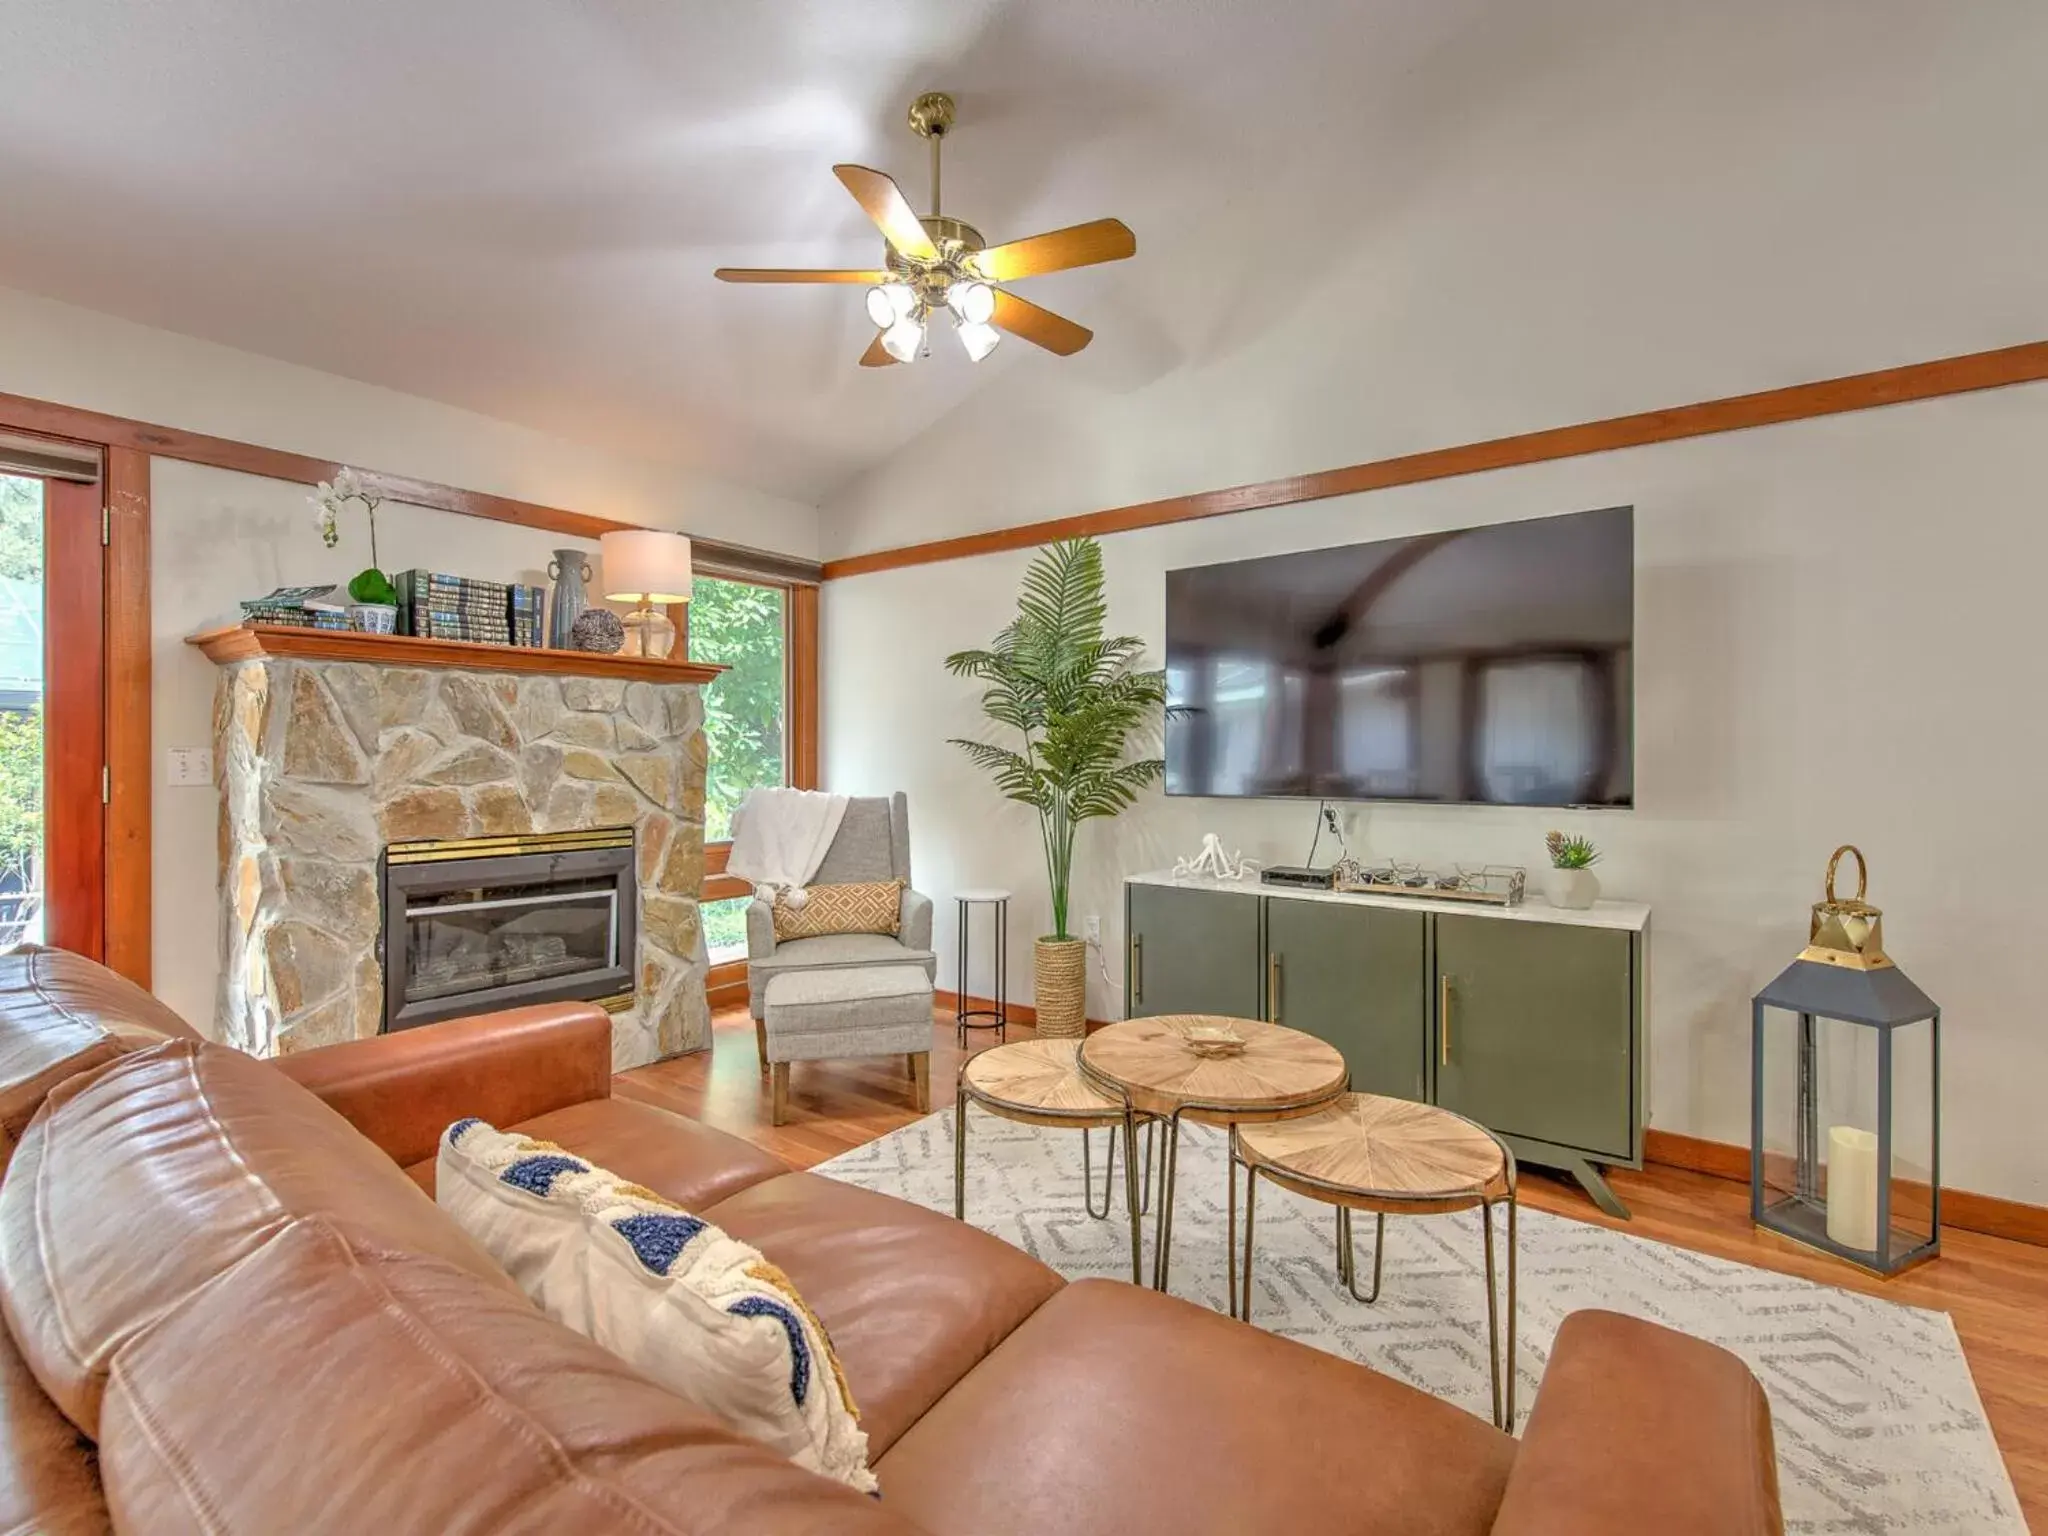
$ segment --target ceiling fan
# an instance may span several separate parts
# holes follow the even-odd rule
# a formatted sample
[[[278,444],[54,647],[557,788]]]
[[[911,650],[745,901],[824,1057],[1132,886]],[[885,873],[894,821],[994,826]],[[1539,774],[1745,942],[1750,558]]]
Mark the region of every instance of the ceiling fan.
[[[833,171],[880,230],[886,241],[884,268],[831,270],[719,268],[714,276],[727,282],[868,284],[867,312],[879,331],[859,361],[865,368],[910,362],[926,352],[929,319],[950,314],[963,347],[975,362],[989,355],[1006,331],[1062,356],[1080,351],[1092,338],[1092,331],[1015,295],[1002,286],[1020,278],[1127,258],[1135,254],[1135,236],[1121,221],[1109,217],[989,248],[976,228],[940,212],[941,146],[955,119],[955,102],[942,92],[920,95],[908,111],[910,127],[931,144],[932,213],[919,217],[889,175],[866,167],[840,163]]]

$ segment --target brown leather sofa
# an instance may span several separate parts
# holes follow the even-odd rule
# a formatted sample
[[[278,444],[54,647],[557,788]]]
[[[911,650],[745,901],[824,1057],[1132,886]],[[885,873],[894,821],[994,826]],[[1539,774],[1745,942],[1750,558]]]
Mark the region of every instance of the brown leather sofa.
[[[1769,1417],[1760,1389],[1738,1360],[1713,1346],[1610,1313],[1579,1313],[1560,1332],[1523,1441],[1375,1372],[1152,1292],[1105,1280],[1069,1284],[1025,1254],[952,1219],[784,1166],[742,1141],[610,1094],[609,1020],[588,1006],[545,1007],[450,1023],[263,1062],[202,1042],[145,993],[72,956],[35,950],[0,959],[0,1129],[10,1155],[0,1199],[0,1529],[60,1532],[479,1532],[896,1533],[1481,1533],[1760,1533],[1780,1528]],[[554,1140],[690,1206],[768,1252],[828,1324],[862,1408],[883,1493],[872,1500],[802,1471],[637,1376],[629,1366],[539,1313],[426,1195],[439,1131],[470,1114]]]

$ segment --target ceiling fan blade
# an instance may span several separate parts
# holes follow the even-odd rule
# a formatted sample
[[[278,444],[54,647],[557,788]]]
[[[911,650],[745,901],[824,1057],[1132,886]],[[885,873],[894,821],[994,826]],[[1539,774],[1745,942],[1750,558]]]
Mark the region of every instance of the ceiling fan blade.
[[[866,368],[876,368],[894,365],[897,360],[885,349],[879,332],[859,359],[860,366]]]
[[[737,283],[829,283],[875,285],[891,281],[892,273],[874,270],[826,269],[760,269],[720,268],[713,273],[718,280]]]
[[[1128,258],[1136,252],[1135,236],[1119,219],[1105,218],[985,249],[972,258],[987,279],[998,283],[1035,275]]]
[[[1086,346],[1093,337],[1090,330],[1052,312],[1006,292],[997,290],[991,324],[1062,356],[1074,354]]]
[[[881,231],[891,247],[904,257],[921,262],[935,261],[939,254],[911,206],[892,179],[879,171],[856,165],[843,164],[834,166],[834,172]]]

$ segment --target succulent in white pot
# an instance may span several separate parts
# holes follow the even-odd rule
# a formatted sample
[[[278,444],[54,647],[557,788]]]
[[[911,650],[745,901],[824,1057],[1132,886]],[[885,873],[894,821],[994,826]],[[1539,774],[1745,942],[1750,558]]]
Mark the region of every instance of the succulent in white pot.
[[[1553,830],[1546,835],[1545,842],[1552,866],[1544,874],[1545,897],[1553,907],[1571,910],[1589,909],[1598,901],[1601,883],[1590,867],[1600,859],[1600,852],[1590,839]]]

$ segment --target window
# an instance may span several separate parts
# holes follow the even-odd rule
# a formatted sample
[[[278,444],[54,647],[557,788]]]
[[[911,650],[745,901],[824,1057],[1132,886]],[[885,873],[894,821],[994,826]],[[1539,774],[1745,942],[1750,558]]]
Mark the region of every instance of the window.
[[[0,949],[42,940],[43,790],[43,481],[0,473]]]
[[[747,955],[746,914],[751,898],[746,895],[702,902],[700,912],[709,960],[714,965],[746,960]]]
[[[708,844],[729,840],[732,812],[750,789],[787,783],[788,655],[788,594],[783,588],[703,576],[695,581],[688,616],[688,649],[692,659],[722,663],[731,668],[706,690],[707,781],[705,838]]]

